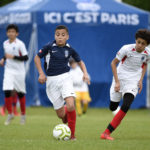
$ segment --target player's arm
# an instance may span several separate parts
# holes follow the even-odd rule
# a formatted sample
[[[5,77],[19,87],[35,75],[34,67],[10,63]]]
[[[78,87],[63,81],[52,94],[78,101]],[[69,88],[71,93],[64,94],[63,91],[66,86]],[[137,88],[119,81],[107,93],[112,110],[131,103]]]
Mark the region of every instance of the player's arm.
[[[115,90],[117,93],[120,89],[120,84],[117,73],[117,65],[120,61],[116,58],[114,58],[111,63],[112,70],[114,78],[116,84],[115,85]]]
[[[87,82],[89,85],[90,83],[90,79],[88,74],[87,71],[86,67],[83,61],[82,60],[78,62],[78,64],[80,67],[83,73],[83,80]]]
[[[3,59],[2,57],[0,61],[0,66],[4,66],[4,63],[6,59],[4,55]]]
[[[144,63],[142,72],[141,77],[138,84],[139,88],[139,95],[141,93],[143,86],[143,81],[147,68],[147,64],[145,64]]]
[[[41,65],[41,61],[39,56],[37,54],[34,59],[35,64],[37,69],[39,73],[39,77],[38,81],[42,84],[45,83],[47,79],[44,73]]]
[[[9,54],[6,53],[5,55],[6,59],[13,59],[21,61],[27,61],[28,59],[28,55],[20,56],[16,56]]]

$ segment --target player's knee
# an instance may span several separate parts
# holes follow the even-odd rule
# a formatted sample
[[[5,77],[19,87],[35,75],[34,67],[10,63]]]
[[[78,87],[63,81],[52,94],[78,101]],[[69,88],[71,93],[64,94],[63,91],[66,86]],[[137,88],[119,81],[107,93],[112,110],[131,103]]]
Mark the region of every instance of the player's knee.
[[[123,105],[122,103],[121,109],[122,111],[127,112],[129,109],[134,99],[134,95],[130,93],[125,93],[124,97],[123,98]]]
[[[109,109],[112,111],[115,111],[117,108],[119,104],[119,102],[114,102],[110,101]]]
[[[9,90],[5,91],[4,90],[5,96],[6,97],[10,97],[11,95],[11,91]]]
[[[25,94],[21,92],[19,92],[17,93],[19,98],[20,98],[24,97]]]
[[[73,111],[75,108],[74,103],[70,103],[68,104],[67,105],[67,110],[69,111]]]

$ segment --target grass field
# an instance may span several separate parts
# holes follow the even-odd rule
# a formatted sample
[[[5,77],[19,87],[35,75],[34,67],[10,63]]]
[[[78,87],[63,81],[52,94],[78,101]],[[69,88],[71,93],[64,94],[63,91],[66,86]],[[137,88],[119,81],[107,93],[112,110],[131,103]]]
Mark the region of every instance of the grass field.
[[[9,126],[5,126],[4,123],[6,117],[0,117],[0,150],[150,150],[150,110],[130,110],[120,126],[118,128],[112,135],[115,139],[114,141],[110,141],[100,140],[100,133],[104,131],[108,123],[112,118],[113,116],[108,109],[89,109],[87,114],[81,117],[77,117],[77,121],[76,132],[77,141],[58,141],[52,138],[52,131],[55,125],[61,123],[61,120],[57,119],[55,112],[52,108],[46,108],[37,107],[33,108],[27,108],[27,120],[26,125],[19,125],[20,118],[16,117]]]

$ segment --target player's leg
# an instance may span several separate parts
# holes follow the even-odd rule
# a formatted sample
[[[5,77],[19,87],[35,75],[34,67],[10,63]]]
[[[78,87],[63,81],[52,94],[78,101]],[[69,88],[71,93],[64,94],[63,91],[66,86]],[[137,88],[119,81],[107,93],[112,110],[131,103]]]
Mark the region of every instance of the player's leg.
[[[9,90],[5,90],[7,91],[4,91],[5,95],[5,101],[6,107],[8,111],[8,116],[6,122],[5,120],[5,125],[9,125],[11,121],[14,117],[12,113],[12,99],[11,92],[13,91]]]
[[[119,103],[121,102],[118,102],[110,101],[109,109],[111,110],[114,115],[116,115],[120,109]]]
[[[21,125],[25,124],[26,118],[26,100],[25,95],[26,91],[25,82],[25,74],[18,74],[14,76],[15,80],[14,81],[14,88],[17,93],[19,100],[20,104],[21,116],[20,124],[23,124]]]
[[[21,117],[20,124],[25,124],[26,116],[25,117],[26,113],[26,104],[25,93],[19,92],[17,92],[17,94],[19,99],[21,112]]]
[[[75,97],[76,107],[77,113],[80,117],[82,115],[82,111],[81,100],[81,92],[76,92],[76,99]]]
[[[109,135],[118,127],[122,120],[125,116],[131,105],[134,99],[134,95],[130,93],[125,93],[123,97],[123,103],[118,113],[115,115],[113,119],[110,123],[107,128],[104,132],[103,134]]]
[[[4,104],[0,109],[0,112],[1,116],[5,116],[5,112],[6,108],[5,101]]]
[[[17,99],[18,97],[16,92],[14,90],[12,97],[12,103],[13,109],[13,113],[15,116],[19,116],[19,114],[17,110]]]
[[[62,85],[61,94],[64,100],[66,101],[67,111],[68,126],[70,127],[71,131],[71,139],[74,140],[75,138],[75,130],[76,122],[76,118],[75,103],[74,105],[75,101],[75,96],[76,98],[73,86],[73,83],[71,77],[70,78],[69,74],[66,74],[65,78],[62,81]]]
[[[110,107],[111,112],[112,111],[116,110],[119,104],[122,97],[122,93],[120,92],[115,92],[114,89],[115,84],[113,80],[110,90],[110,100],[111,98],[109,109]],[[102,133],[100,138],[102,139],[113,140],[112,136],[111,138],[110,136],[110,132],[107,132],[110,130],[106,128],[106,130]]]
[[[5,120],[5,125],[8,125],[14,117],[12,113],[12,92],[14,88],[14,75],[10,73],[6,72],[4,74],[3,85],[3,89],[5,96],[5,104],[6,108],[8,111],[8,117],[6,121]]]
[[[88,107],[88,105],[91,100],[89,93],[90,92],[82,92],[82,97],[83,109],[83,113],[84,115],[87,111]]]
[[[74,102],[74,97],[72,96],[68,97],[65,98],[67,108],[67,112],[68,126],[70,127],[71,131],[71,139],[74,140],[75,138],[75,134],[76,120],[76,114]]]

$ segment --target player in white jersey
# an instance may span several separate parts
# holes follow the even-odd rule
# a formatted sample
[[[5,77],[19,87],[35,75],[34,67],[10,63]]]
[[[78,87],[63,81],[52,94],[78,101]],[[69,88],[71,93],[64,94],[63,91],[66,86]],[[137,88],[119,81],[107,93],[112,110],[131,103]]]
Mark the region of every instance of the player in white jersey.
[[[12,95],[13,91],[16,91],[19,98],[21,111],[21,119],[20,123],[23,124],[25,123],[25,95],[26,91],[25,84],[25,70],[24,61],[28,60],[27,51],[23,42],[17,38],[18,34],[18,28],[16,25],[12,24],[11,24],[7,26],[7,32],[8,40],[4,41],[3,46],[4,50],[4,54],[5,54],[4,58],[6,62],[5,66],[3,84],[3,90],[5,94],[5,101],[6,107],[8,111],[8,117],[6,121],[5,120],[5,125],[8,125],[14,117],[12,111]]]
[[[89,93],[89,91],[87,83],[84,81],[83,80],[83,73],[78,65],[72,57],[69,62],[71,67],[70,73],[72,77],[74,89],[76,94],[76,98],[75,99],[77,112],[80,117],[81,115],[86,113],[87,112],[88,104],[91,100]]]
[[[123,99],[123,103],[120,109],[108,126],[105,131],[101,134],[101,139],[113,140],[113,139],[110,135],[118,126],[121,122],[121,121],[124,117],[125,116],[138,92],[141,93],[143,85],[142,83],[147,67],[147,62],[149,59],[150,55],[150,51],[147,47],[150,43],[150,31],[149,31],[145,29],[141,29],[136,32],[135,36],[136,42],[135,44],[124,45],[118,52],[116,56],[111,63],[113,75],[113,79],[112,84],[110,90],[110,110],[114,112],[117,108],[122,97]],[[119,63],[118,67],[115,66]]]

